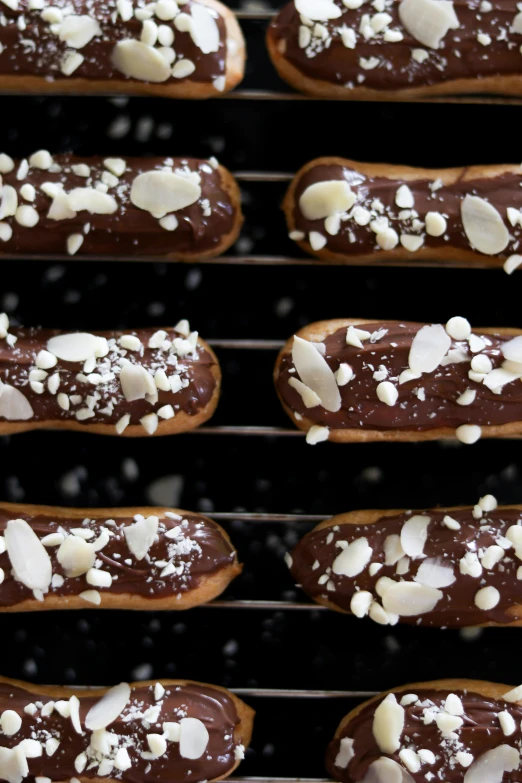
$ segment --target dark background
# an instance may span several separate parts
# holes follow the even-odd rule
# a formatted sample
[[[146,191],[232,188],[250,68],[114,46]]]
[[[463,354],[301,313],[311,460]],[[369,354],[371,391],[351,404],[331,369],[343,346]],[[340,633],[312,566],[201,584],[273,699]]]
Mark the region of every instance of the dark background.
[[[364,507],[416,507],[474,503],[484,492],[493,492],[501,503],[520,502],[520,441],[483,441],[471,447],[443,444],[369,444],[305,446],[304,439],[196,435],[132,440],[71,433],[36,432],[0,439],[0,497],[7,501],[85,506],[169,504],[192,510],[336,513]],[[111,684],[126,679],[184,677],[236,687],[379,690],[410,681],[449,676],[474,677],[520,683],[521,629],[486,629],[473,638],[460,632],[400,627],[389,629],[325,611],[273,611],[203,608],[181,614],[78,612],[1,616],[1,674],[44,683]],[[77,257],[64,263],[3,261],[0,305],[15,323],[84,330],[173,324],[183,316],[206,338],[285,338],[311,320],[336,317],[395,318],[444,323],[451,315],[465,315],[475,325],[522,326],[520,273],[509,277],[497,270],[226,266],[218,262],[206,266],[157,263],[87,263]],[[363,160],[435,166],[511,162],[521,160],[519,106],[326,103],[311,101],[249,101],[230,98],[202,103],[140,99],[2,97],[0,107],[0,151],[23,157],[40,148],[86,155],[216,155],[230,170],[293,171],[316,155],[339,155]],[[240,771],[244,775],[323,776],[323,751],[339,719],[354,704],[354,700],[247,699],[259,711],[252,749]],[[246,569],[225,597],[304,600],[287,573],[281,557],[307,526],[238,522],[227,524]],[[213,424],[259,424],[289,426],[272,389],[271,373],[275,352],[218,351],[224,372],[224,391]],[[236,253],[296,255],[278,207],[285,186],[259,183],[243,188],[247,222]],[[244,88],[281,88],[263,51],[263,23],[243,22],[251,54]]]

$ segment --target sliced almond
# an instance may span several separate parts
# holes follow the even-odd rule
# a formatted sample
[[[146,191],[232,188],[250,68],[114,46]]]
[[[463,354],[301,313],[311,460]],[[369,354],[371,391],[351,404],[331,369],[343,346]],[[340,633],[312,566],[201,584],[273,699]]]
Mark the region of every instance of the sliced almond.
[[[297,336],[294,336],[292,351],[292,359],[295,367],[303,383],[317,394],[321,401],[321,405],[327,410],[334,412],[341,408],[341,397],[334,373],[323,357],[311,343]]]
[[[213,53],[218,51],[220,42],[219,28],[216,21],[209,8],[202,4],[195,3],[191,8],[191,13],[192,23],[190,29],[190,34],[196,46],[205,54]]]
[[[406,617],[421,615],[432,611],[438,602],[444,596],[440,590],[420,584],[416,582],[399,582],[387,589],[382,599],[384,609],[388,612]]]
[[[34,414],[32,407],[29,401],[21,391],[12,386],[0,382],[0,418],[4,418],[8,421],[23,421],[32,418]]]
[[[509,242],[509,233],[499,212],[492,204],[479,197],[467,194],[462,202],[461,207],[461,215],[465,233],[472,247],[483,254],[494,255],[502,252],[507,246]]]
[[[433,372],[440,364],[443,358],[451,347],[451,338],[441,324],[423,326],[416,334],[412,342],[408,360],[410,369],[415,373],[426,373]],[[438,2],[443,2],[446,0],[438,0]]]
[[[302,16],[313,21],[325,21],[329,19],[335,19],[340,17],[342,13],[341,9],[331,0],[296,0],[295,5],[297,12]]]
[[[356,198],[349,185],[345,180],[327,180],[329,181],[318,182],[311,185],[303,192],[299,200],[299,207],[304,217],[308,220],[314,220],[327,218],[336,214],[343,213],[350,209],[354,205]]]
[[[94,37],[102,35],[102,31],[97,21],[93,18],[87,15],[79,15],[71,14],[66,16],[61,24],[58,37],[69,46],[76,49],[80,49],[87,45]]]
[[[484,753],[476,759],[466,772],[464,779],[464,783],[501,783],[505,772],[513,772],[518,768],[520,761],[520,756],[519,751],[515,748],[506,744],[502,744]]]
[[[406,30],[420,43],[430,48],[437,49],[450,29],[459,29],[459,21],[455,13],[453,3],[448,0],[402,0],[399,6],[399,17]]]
[[[340,552],[333,562],[332,567],[332,571],[336,574],[349,577],[353,577],[362,572],[371,558],[373,549],[369,546],[367,538],[362,537],[352,542]]]
[[[99,340],[96,336],[88,333],[72,333],[54,336],[47,342],[47,350],[52,354],[63,361],[72,362],[83,362],[94,355],[98,346]]]
[[[4,533],[6,548],[15,578],[31,590],[40,590],[45,593],[51,584],[52,574],[52,563],[47,551],[34,531],[24,519],[9,520]]]
[[[77,536],[68,536],[58,549],[56,555],[58,561],[64,569],[67,577],[76,577],[86,573],[93,567],[96,556],[96,552],[92,544]]]
[[[315,392],[295,377],[290,377],[288,383],[288,385],[296,390],[301,397],[306,408],[312,408],[321,405],[321,399]]]
[[[132,364],[129,362],[122,367],[119,377],[122,391],[127,401],[133,401],[145,398],[150,391],[151,386],[148,380],[149,377],[155,387],[154,381],[145,368],[140,365]]]
[[[104,729],[115,721],[129,702],[131,691],[130,686],[126,683],[121,683],[112,688],[97,702],[90,709],[85,719],[85,724],[86,728],[92,731]]]
[[[112,214],[117,211],[118,205],[114,197],[108,194],[102,192],[94,188],[87,187],[83,188],[74,188],[67,196],[70,208],[75,212],[86,211],[92,214]]]
[[[138,175],[133,182],[130,195],[131,202],[139,208],[151,213],[156,217],[162,217],[169,213],[182,209],[196,202],[201,197],[201,187],[192,180],[174,173],[165,171],[151,171]]]
[[[401,739],[404,728],[405,716],[405,709],[398,703],[394,694],[388,694],[375,710],[372,727],[373,736],[381,752],[391,754],[398,750],[401,744]]]
[[[158,50],[139,41],[131,39],[124,39],[115,45],[112,55],[112,61],[115,68],[129,78],[154,83],[160,83],[169,79],[171,75],[171,69],[166,60]]]
[[[156,538],[159,522],[158,517],[154,516],[150,516],[147,518],[140,518],[131,525],[124,526],[124,533],[127,544],[131,552],[138,561],[144,559]]]
[[[199,759],[205,752],[207,748],[209,740],[209,734],[207,729],[203,722],[198,719],[188,717],[180,720],[180,728],[179,751],[182,758],[195,759]]]
[[[430,517],[423,515],[414,515],[405,522],[401,530],[400,538],[402,548],[407,555],[413,558],[422,557],[424,549],[427,538],[428,527],[431,521]]]
[[[455,576],[453,566],[444,564],[441,558],[428,558],[422,562],[414,578],[415,581],[426,586],[436,588],[443,588],[449,586],[455,582]]]

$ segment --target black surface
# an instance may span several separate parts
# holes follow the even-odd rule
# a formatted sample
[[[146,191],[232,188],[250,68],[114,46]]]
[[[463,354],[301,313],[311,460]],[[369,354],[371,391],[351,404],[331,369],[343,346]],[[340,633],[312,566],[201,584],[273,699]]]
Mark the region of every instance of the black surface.
[[[363,507],[427,507],[438,504],[474,503],[484,492],[493,492],[500,502],[521,502],[519,441],[483,441],[471,447],[435,444],[306,445],[302,438],[274,439],[190,435],[136,440],[41,432],[0,439],[0,496],[7,501],[91,506],[169,503],[194,510],[335,513]],[[341,689],[381,689],[409,681],[448,676],[465,676],[520,683],[520,629],[487,629],[471,642],[457,632],[397,627],[390,629],[328,612],[279,613],[201,608],[188,613],[152,614],[85,612],[1,616],[1,673],[44,683],[110,684],[128,678],[180,676],[237,687]],[[286,338],[306,322],[332,317],[396,318],[440,322],[461,313],[475,325],[522,326],[519,274],[479,270],[308,267],[276,268],[150,264],[83,263],[77,258],[67,263],[3,262],[0,305],[15,323],[85,329],[171,324],[186,316],[205,338]],[[230,169],[292,171],[316,155],[337,154],[363,160],[437,166],[519,161],[519,107],[253,102],[230,100],[196,103],[138,99],[124,100],[3,97],[1,102],[0,149],[18,157],[39,148],[88,154],[216,155]],[[353,705],[345,700],[250,700],[259,712],[253,747],[240,774],[322,776],[324,748],[340,718]],[[303,598],[288,575],[281,556],[307,527],[240,523],[227,525],[245,563],[245,574],[229,589],[228,596],[260,599]],[[289,425],[271,388],[272,352],[221,351],[225,390],[213,424]],[[278,206],[284,188],[273,183],[245,188],[247,223],[237,252],[293,254]],[[245,22],[252,57],[245,88],[278,86],[262,51],[262,26]],[[114,129],[123,117],[129,131],[116,138]]]

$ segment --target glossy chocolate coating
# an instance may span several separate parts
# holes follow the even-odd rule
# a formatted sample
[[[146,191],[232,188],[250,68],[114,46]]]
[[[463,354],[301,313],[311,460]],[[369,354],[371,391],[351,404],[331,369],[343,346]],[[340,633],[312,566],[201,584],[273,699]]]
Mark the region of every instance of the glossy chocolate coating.
[[[423,763],[419,771],[408,773],[416,783],[424,783],[427,779],[452,783],[462,783],[468,769],[457,762],[455,756],[458,750],[472,754],[476,761],[485,752],[504,744],[518,748],[521,737],[522,706],[487,697],[471,691],[451,691],[461,699],[464,708],[463,725],[458,731],[458,740],[444,740],[435,722],[424,724],[424,708],[434,706],[441,709],[450,691],[446,690],[416,689],[413,685],[411,693],[418,695],[418,701],[404,707],[405,717],[401,747],[431,750],[435,755],[435,762],[431,764]],[[342,730],[341,736],[332,740],[327,751],[326,764],[329,772],[335,779],[344,783],[355,783],[362,780],[371,763],[385,755],[401,764],[398,753],[382,754],[372,734],[373,716],[382,699],[367,704]],[[342,736],[354,739],[354,756],[345,769],[335,765]],[[506,710],[514,720],[516,727],[514,733],[505,737],[498,721],[498,713]],[[503,781],[514,783],[522,780],[522,769],[504,774]],[[406,690],[396,694],[399,704],[401,697],[411,692]],[[433,773],[435,777],[426,778],[427,773]]]
[[[143,725],[143,712],[160,702],[154,698],[154,686],[146,685],[132,689],[130,701],[118,718],[107,729],[121,738],[119,746],[126,746],[132,765],[127,771],[113,770],[109,776],[129,783],[182,781],[186,783],[198,783],[228,774],[235,763],[235,750],[239,746],[233,735],[239,719],[235,705],[230,695],[223,691],[195,683],[167,686],[157,721]],[[30,777],[42,776],[55,780],[66,780],[78,776],[74,763],[77,756],[88,748],[92,732],[76,733],[70,718],[63,718],[55,709],[49,717],[41,717],[38,709],[34,717],[24,712],[24,707],[32,703],[46,704],[53,699],[6,683],[0,683],[0,713],[6,709],[15,710],[22,718],[22,728],[12,736],[0,735],[0,746],[11,748],[27,737],[45,742],[49,735],[61,739],[58,749],[50,758],[44,750],[40,757],[28,759]],[[204,723],[209,733],[208,748],[199,759],[181,758],[178,742],[168,742],[166,753],[158,759],[150,760],[141,758],[141,753],[149,751],[146,734],[162,732],[162,722],[176,722],[185,717],[197,718]],[[88,710],[100,699],[89,695],[89,691],[79,690],[77,694],[80,700],[80,720],[83,727]],[[97,778],[97,764],[89,769],[89,764],[80,777]]]
[[[16,178],[22,162],[16,161],[14,170],[2,176],[4,185],[9,185],[17,190],[19,207],[27,203],[38,211],[39,222],[33,227],[21,226],[14,216],[3,219],[13,230],[13,236],[6,242],[0,241],[0,253],[48,255],[65,253],[69,235],[81,234],[83,242],[75,257],[85,255],[144,256],[174,256],[178,254],[210,254],[233,229],[238,219],[238,209],[232,204],[230,192],[225,191],[221,171],[206,161],[188,158],[125,158],[126,170],[118,179],[117,185],[108,189],[108,194],[115,199],[119,208],[111,214],[92,214],[85,210],[78,212],[76,217],[58,220],[48,218],[48,212],[53,200],[40,189],[44,183],[61,184],[67,193],[76,188],[94,187],[102,181],[102,175],[109,173],[102,157],[80,158],[69,155],[56,155],[51,170],[42,170],[31,166],[23,179]],[[195,203],[174,212],[178,225],[174,231],[166,230],[150,212],[135,206],[130,199],[131,185],[139,174],[161,169],[165,167],[198,173],[200,179],[201,196]],[[28,203],[19,193],[24,184],[31,184],[36,190],[35,201]],[[90,167],[90,177],[78,176],[71,168],[83,164]]]
[[[380,322],[373,324],[362,324],[360,328],[372,333],[384,328],[388,332],[375,342],[365,341],[362,349],[346,344],[346,328],[339,329],[324,340],[326,361],[335,373],[341,363],[349,363],[354,373],[352,380],[339,388],[342,404],[337,412],[329,412],[321,406],[306,408],[299,393],[287,384],[291,377],[297,377],[295,372],[289,372],[293,367],[291,352],[283,355],[276,383],[277,390],[288,407],[316,424],[335,429],[355,429],[420,431],[433,430],[444,427],[456,428],[463,424],[496,425],[522,421],[522,384],[517,380],[504,386],[498,395],[481,383],[469,379],[470,361],[440,366],[433,372],[423,374],[421,378],[397,385],[399,395],[397,403],[391,406],[379,401],[376,390],[379,382],[372,375],[383,364],[389,371],[388,380],[397,378],[408,365],[408,357],[414,335],[422,328],[422,324],[402,322],[392,323]],[[503,343],[512,338],[474,332],[488,341],[483,353],[488,356],[494,367],[499,367],[504,359],[500,351]],[[476,390],[476,400],[470,405],[463,406],[456,402],[459,396],[468,389]],[[467,343],[452,341],[452,348],[467,348]],[[424,389],[425,399],[419,399],[417,389]]]
[[[134,523],[134,518],[87,518],[87,525],[80,519],[41,514],[34,516],[16,514],[17,519],[24,518],[41,539],[56,532],[80,528],[93,533],[89,541],[95,541],[105,528],[111,536],[109,543],[97,553],[99,568],[113,576],[110,588],[96,588],[104,594],[128,594],[152,599],[180,595],[195,589],[201,584],[201,580],[233,564],[236,560],[235,552],[216,524],[206,517],[194,514],[185,514],[181,517],[161,516],[158,536],[145,558],[139,561],[130,550],[123,532],[125,527]],[[6,575],[0,586],[0,607],[13,606],[25,600],[33,598],[33,592],[14,577],[8,553],[4,552],[0,557],[0,566]],[[59,596],[74,596],[92,588],[83,576],[67,578],[60,586],[51,585],[48,595]],[[53,575],[67,577],[57,557],[58,546],[46,548],[51,558]],[[0,535],[4,531],[9,520],[15,518],[12,511],[0,508]],[[156,561],[172,563],[176,572],[161,577],[164,565],[155,565]]]
[[[357,590],[369,590],[379,602],[376,584],[383,577],[399,580],[412,581],[426,558],[437,559],[442,564],[452,568],[455,581],[449,586],[441,588],[443,596],[437,603],[433,611],[420,615],[399,618],[401,622],[438,627],[472,626],[487,623],[509,624],[522,615],[522,610],[510,611],[522,604],[522,581],[516,577],[522,562],[516,555],[513,548],[507,548],[501,562],[488,569],[484,568],[479,578],[461,574],[459,561],[469,552],[478,554],[505,537],[507,529],[522,520],[522,511],[512,508],[499,508],[478,518],[474,517],[471,508],[461,508],[447,512],[434,510],[419,512],[406,512],[395,516],[386,516],[370,524],[341,524],[312,531],[299,542],[292,553],[291,575],[313,599],[323,598],[346,612],[350,611],[350,601]],[[400,535],[403,525],[415,513],[431,518],[422,558],[410,560],[408,570],[399,577],[396,564],[385,565],[384,542],[389,535]],[[338,542],[350,542],[365,537],[373,551],[369,562],[362,572],[351,578],[328,571],[328,583],[321,579],[341,552]],[[474,601],[477,591],[486,585],[495,587],[500,593],[499,603],[491,610],[479,610]],[[451,530],[441,522],[447,514],[461,525],[459,530]],[[378,563],[382,566],[372,577],[368,569],[371,563]]]
[[[470,252],[473,248],[464,231],[461,213],[461,204],[466,195],[475,195],[486,200],[496,208],[506,222],[510,235],[510,240],[504,251],[497,255],[504,257],[518,251],[522,231],[520,225],[513,227],[506,220],[507,207],[519,209],[522,203],[522,174],[515,172],[477,179],[465,180],[467,168],[463,168],[455,183],[445,185],[435,176],[431,179],[390,179],[383,177],[369,177],[346,166],[317,164],[299,177],[295,193],[295,203],[293,211],[295,230],[303,232],[307,237],[311,231],[317,231],[327,239],[325,250],[349,257],[382,252],[376,241],[376,235],[369,224],[361,226],[352,218],[342,221],[339,233],[331,236],[325,229],[324,220],[309,220],[304,217],[299,206],[299,199],[308,187],[316,183],[331,180],[346,180],[357,197],[356,206],[363,207],[372,213],[372,220],[381,216],[388,217],[390,226],[400,235],[404,234],[422,236],[424,240],[422,247],[435,251],[449,247]],[[445,215],[447,226],[443,234],[437,237],[427,234],[424,225],[427,212],[436,212]],[[404,210],[396,204],[395,200],[398,189],[403,184],[407,185],[414,197],[413,209]],[[415,252],[408,252],[398,244],[398,249],[408,258],[415,258]],[[371,207],[375,200],[379,201],[385,209],[377,210]],[[416,228],[412,224],[417,220],[422,221],[422,227]]]
[[[96,334],[109,340],[110,350],[108,356],[97,360],[97,367],[94,372],[105,366],[115,367],[122,356],[132,362],[153,371],[164,366],[169,375],[177,373],[186,384],[177,392],[157,390],[158,398],[156,404],[144,399],[128,401],[123,394],[119,378],[115,377],[112,381],[95,386],[84,380],[78,380],[77,374],[83,375],[83,362],[60,361],[49,372],[50,376],[58,371],[60,378],[59,393],[81,396],[83,400],[76,405],[72,403],[67,411],[60,407],[56,394],[51,394],[46,385],[43,393],[35,392],[28,381],[29,374],[39,352],[46,348],[50,338],[61,333],[55,330],[22,327],[10,329],[10,333],[18,338],[12,348],[5,339],[0,341],[0,380],[20,390],[31,404],[33,415],[30,421],[58,422],[76,419],[76,412],[86,404],[86,398],[96,392],[100,397],[91,417],[82,422],[88,425],[96,423],[115,424],[125,415],[130,414],[130,424],[138,424],[142,417],[157,410],[166,405],[173,405],[175,412],[181,411],[191,416],[195,415],[209,403],[216,389],[217,382],[212,372],[217,363],[207,350],[198,345],[196,353],[181,357],[148,347],[148,342],[156,330],[152,329],[141,329],[124,332],[138,336],[143,345],[143,352],[122,351],[117,342],[122,332],[113,331]],[[168,337],[172,339],[182,336],[173,330],[169,330]]]
[[[2,11],[7,23],[0,26],[0,83],[2,74],[8,76],[40,76],[54,80],[68,79],[59,69],[63,56],[69,49],[68,45],[50,31],[50,25],[42,19],[40,10],[29,10],[28,0],[19,0],[18,10],[12,10],[3,4]],[[83,0],[77,0],[73,3],[75,15],[88,15],[97,21],[103,34],[95,37],[78,51],[85,59],[72,75],[74,78],[109,81],[113,79],[135,81],[114,68],[112,61],[114,46],[119,41],[127,39],[140,40],[142,22],[134,17],[125,23],[118,12],[115,0],[87,2]],[[188,77],[191,81],[208,83],[225,74],[226,68],[227,44],[225,20],[216,14],[220,40],[218,51],[206,54],[195,44],[189,32],[180,32],[172,22],[156,19],[158,24],[166,24],[174,30],[175,38],[173,46],[179,59],[188,59],[195,64],[195,71],[184,79],[170,78],[166,83],[185,81]],[[197,2],[189,0],[180,9],[189,15]],[[54,8],[63,9],[69,4],[64,0],[54,0],[49,4]],[[147,3],[133,2],[134,8],[142,8]],[[26,27],[19,29],[20,19],[24,20]]]
[[[359,32],[363,15],[375,15],[377,9],[367,2],[350,11],[338,0],[336,4],[342,12],[339,18],[319,23],[327,28],[330,42],[326,47],[316,39],[313,46],[305,48],[299,46],[300,17],[293,2],[287,4],[271,24],[270,33],[276,45],[286,44],[282,56],[304,76],[351,89],[359,87],[387,91],[435,85],[458,79],[477,79],[494,76],[522,75],[522,58],[519,51],[522,40],[521,34],[509,32],[518,10],[515,0],[492,0],[492,11],[485,13],[480,11],[481,0],[455,0],[453,6],[460,24],[458,29],[448,31],[439,49],[431,49],[416,41],[406,30],[399,18],[399,2],[385,3],[384,11],[393,18],[386,29],[400,32],[404,38],[397,42],[386,42],[381,32],[368,40]],[[342,27],[352,29],[357,35],[355,48],[348,48],[342,43],[341,32]],[[378,66],[367,70],[361,66],[361,59],[379,58]],[[413,58],[412,51],[423,49],[429,56],[421,62]],[[479,33],[490,35],[490,45],[483,45],[476,39]]]

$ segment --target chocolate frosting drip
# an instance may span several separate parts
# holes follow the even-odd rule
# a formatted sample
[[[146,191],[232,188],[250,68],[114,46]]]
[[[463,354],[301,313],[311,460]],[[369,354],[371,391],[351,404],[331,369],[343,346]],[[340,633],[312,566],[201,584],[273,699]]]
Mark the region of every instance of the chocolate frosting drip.
[[[125,771],[111,770],[109,777],[132,783],[181,780],[185,783],[197,783],[227,774],[235,764],[235,751],[238,745],[232,734],[239,723],[236,707],[230,695],[223,691],[195,683],[165,686],[167,691],[160,702],[155,699],[153,686],[134,687],[128,704],[118,718],[108,728],[111,734],[119,736],[119,747],[126,747],[133,766]],[[23,711],[28,704],[47,704],[53,699],[6,683],[0,683],[0,712],[9,709],[18,713],[22,719],[21,729],[12,736],[0,735],[0,746],[11,749],[24,739],[36,739],[44,743],[51,736],[61,740],[58,749],[50,758],[44,750],[40,757],[28,759],[30,779],[41,775],[57,781],[78,777],[74,762],[80,753],[85,752],[90,744],[91,732],[76,733],[70,718],[63,718],[55,709],[49,717],[41,717],[41,708],[32,716]],[[185,717],[195,718],[203,722],[209,733],[209,743],[201,759],[181,758],[178,742],[167,742],[167,752],[159,758],[151,760],[141,758],[141,753],[149,751],[147,733],[162,733],[162,722],[176,722]],[[80,690],[77,695],[80,701],[80,719],[83,727],[88,710],[100,699],[89,695],[88,691]],[[147,709],[159,704],[161,708],[157,719],[149,723],[142,717]],[[89,763],[80,777],[98,778],[98,763],[89,769]]]
[[[423,238],[422,248],[434,249],[451,248],[470,251],[474,250],[464,231],[461,215],[461,204],[466,195],[474,195],[486,200],[496,208],[505,221],[508,208],[520,209],[522,174],[513,172],[480,179],[463,180],[468,169],[463,167],[457,179],[453,184],[444,184],[434,176],[430,179],[405,180],[380,177],[368,177],[346,166],[318,164],[299,177],[295,193],[295,205],[293,211],[295,230],[303,232],[307,237],[312,230],[318,232],[327,240],[325,250],[349,257],[377,253],[381,250],[370,224],[360,226],[354,219],[351,210],[341,221],[339,233],[332,235],[325,230],[324,220],[309,220],[304,217],[299,206],[299,199],[310,185],[329,180],[346,180],[357,197],[355,207],[362,207],[370,212],[372,220],[381,217],[387,217],[390,225],[398,234],[415,235]],[[428,211],[443,214],[446,221],[446,229],[441,236],[430,236],[425,229],[425,218]],[[522,232],[520,225],[513,227],[507,222],[510,235],[509,243],[499,257],[505,257],[518,250]],[[400,185],[407,185],[413,195],[414,205],[412,209],[403,209],[394,202]],[[407,256],[414,256],[415,252],[408,252],[399,245],[397,249]],[[382,207],[375,204],[377,199]]]
[[[112,58],[115,45],[120,41],[128,39],[141,40],[142,22],[133,16],[128,22],[121,18],[116,0],[56,0],[51,3],[38,4],[38,10],[31,10],[31,0],[18,0],[18,7],[16,11],[3,4],[2,9],[5,24],[0,24],[0,74],[11,76],[40,76],[53,80],[61,80],[69,78],[60,70],[64,56],[70,49],[67,43],[51,32],[51,25],[41,18],[42,8],[51,8],[63,9],[72,6],[76,15],[87,15],[98,22],[102,34],[93,38],[78,50],[84,60],[74,72],[72,78],[109,81],[113,79],[135,81],[114,68]],[[225,20],[215,12],[215,18],[219,31],[218,51],[205,54],[194,42],[189,32],[181,32],[172,21],[152,17],[159,24],[165,24],[172,28],[175,36],[173,46],[178,60],[187,59],[195,65],[195,69],[189,76],[181,78],[172,77],[163,83],[170,84],[188,80],[195,82],[208,83],[226,74],[227,40]],[[200,4],[194,0],[187,0],[180,9],[183,13],[191,14],[192,8]],[[134,12],[148,4],[143,0],[133,0]]]
[[[293,2],[288,3],[271,24],[270,33],[277,44],[286,46],[282,56],[306,77],[353,89],[359,87],[380,90],[396,90],[434,85],[457,79],[477,79],[493,76],[521,75],[522,61],[519,50],[522,35],[509,31],[518,10],[516,0],[492,0],[490,11],[485,13],[480,10],[481,0],[455,0],[453,6],[460,24],[458,29],[448,31],[438,49],[427,48],[413,38],[402,25],[398,14],[399,2],[385,2],[383,10],[392,17],[386,30],[400,31],[403,40],[391,43],[384,40],[384,31],[367,40],[360,32],[362,16],[375,14],[375,9],[365,2],[356,10],[348,10],[340,0],[334,1],[343,13],[336,19],[319,23],[327,29],[327,37],[323,40],[312,36],[311,41],[304,49],[299,46],[300,17]],[[341,30],[348,28],[356,34],[356,48],[348,48],[342,43]],[[360,62],[374,57],[379,61],[374,68],[364,68]],[[419,63],[412,54],[422,49],[428,56]],[[480,34],[489,35],[490,43],[484,46],[476,37]]]
[[[124,528],[135,523],[132,517],[81,519],[38,514],[34,516],[16,514],[17,519],[25,519],[41,540],[48,535],[79,528],[92,534],[88,540],[92,542],[106,530],[110,536],[110,542],[97,553],[99,568],[111,575],[113,584],[108,588],[96,588],[104,594],[131,594],[153,599],[181,595],[199,587],[203,579],[237,562],[235,552],[216,524],[206,517],[193,514],[162,516],[157,537],[144,559],[138,560],[129,549],[124,533]],[[0,586],[0,606],[13,606],[25,600],[33,598],[33,592],[14,577],[8,553],[4,552],[0,557],[0,567],[6,576]],[[69,579],[57,558],[58,546],[46,547],[52,563],[52,573],[62,578],[50,587],[49,596],[74,596],[92,588],[84,575]],[[15,518],[14,512],[0,508],[0,535],[5,531],[8,521]],[[164,577],[162,573],[169,562],[175,568]]]
[[[412,581],[426,559],[434,560],[453,571],[454,583],[440,589],[443,594],[432,612],[401,618],[401,622],[436,627],[450,627],[471,626],[489,622],[507,624],[522,616],[522,610],[511,611],[522,604],[522,582],[516,576],[522,563],[505,537],[509,528],[522,522],[522,511],[512,508],[499,508],[479,518],[474,517],[472,508],[461,508],[447,512],[434,510],[419,512],[410,511],[394,516],[383,517],[372,524],[341,524],[312,531],[301,540],[292,552],[291,573],[307,594],[315,599],[324,599],[345,611],[350,611],[351,598],[359,590],[370,591],[376,601],[380,600],[376,587],[378,580],[385,576],[394,580]],[[397,575],[397,562],[386,566],[385,542],[389,535],[400,535],[404,524],[415,512],[429,517],[428,536],[421,557],[409,560],[406,571]],[[351,578],[334,572],[331,567],[342,550],[338,542],[350,543],[363,537],[372,549],[372,555],[362,572]],[[501,560],[490,568],[482,568],[479,576],[464,575],[460,569],[460,561],[471,552],[478,557],[489,547],[498,546],[499,539],[507,548]],[[491,610],[479,610],[474,601],[477,591],[487,585],[495,587],[500,593],[499,603]],[[447,514],[461,525],[459,530],[449,529],[442,521]],[[372,576],[369,569],[372,563],[381,566]]]
[[[326,348],[325,359],[334,373],[343,362],[351,366],[355,377],[344,386],[339,387],[342,403],[339,411],[329,412],[321,406],[306,408],[299,393],[287,383],[291,377],[297,377],[290,352],[283,355],[276,383],[277,390],[288,407],[313,423],[335,429],[355,429],[425,431],[445,427],[456,428],[463,424],[496,425],[522,421],[522,385],[518,380],[504,386],[498,394],[468,377],[472,356],[467,342],[452,341],[451,350],[459,348],[467,352],[468,360],[439,367],[433,372],[423,374],[421,378],[397,385],[398,395],[397,404],[390,406],[378,400],[376,389],[379,382],[372,377],[382,364],[389,372],[387,380],[395,381],[408,364],[408,357],[413,338],[423,325],[403,322],[393,323],[380,322],[372,324],[361,324],[360,328],[372,333],[385,328],[387,332],[376,341],[366,340],[361,349],[346,344],[346,328],[340,329],[323,341]],[[499,348],[512,337],[503,338],[500,334],[486,335],[475,332],[487,343],[482,353],[489,357],[495,369],[504,362]],[[456,402],[466,389],[476,390],[476,397],[472,404],[463,406]]]
[[[111,214],[92,214],[86,210],[78,211],[75,217],[57,220],[47,217],[53,200],[41,190],[43,183],[61,184],[67,193],[77,188],[94,188],[109,173],[102,157],[80,158],[69,155],[57,155],[50,170],[42,170],[30,165],[27,176],[19,178],[21,161],[16,161],[13,171],[3,175],[3,184],[12,186],[18,192],[18,204],[34,207],[38,214],[38,223],[32,227],[22,226],[14,216],[3,219],[12,229],[12,238],[0,243],[0,255],[4,251],[10,254],[65,254],[70,235],[79,234],[83,239],[77,255],[92,255],[167,256],[179,253],[199,254],[212,252],[233,229],[238,217],[238,210],[232,205],[230,194],[224,189],[221,172],[207,161],[187,158],[125,158],[126,170],[107,191],[115,200],[118,208]],[[194,172],[199,176],[201,195],[194,203],[173,213],[178,222],[175,230],[166,230],[151,213],[134,205],[130,198],[131,186],[138,175],[167,167],[175,171]],[[35,188],[36,194],[33,202],[25,201],[19,190],[28,184]],[[90,169],[89,177],[76,175],[72,168],[82,164]]]
[[[419,697],[416,701],[404,707],[405,713],[404,728],[401,739],[401,748],[428,749],[436,756],[433,764],[423,763],[418,772],[411,772],[402,765],[416,783],[423,783],[427,780],[462,783],[468,768],[457,762],[456,755],[460,752],[471,754],[475,761],[488,751],[505,744],[518,749],[522,736],[521,731],[522,706],[487,697],[475,692],[463,690],[454,691],[413,688],[411,694]],[[367,704],[342,730],[341,734],[329,744],[325,764],[333,778],[344,783],[354,783],[363,779],[370,765],[383,756],[373,736],[372,727],[375,711],[382,699]],[[451,692],[460,698],[464,709],[463,724],[457,732],[458,738],[443,739],[435,722],[424,724],[425,710],[444,711],[445,701]],[[335,761],[340,748],[340,739],[347,736],[354,740],[354,756],[345,768],[336,766]],[[505,711],[515,720],[515,732],[506,738],[498,721],[498,714]],[[505,772],[502,778],[503,783],[514,783],[522,780],[522,769],[518,768],[511,772]],[[385,755],[401,765],[398,753]],[[396,694],[399,704],[402,696],[410,692],[406,690]],[[435,777],[427,777],[431,772]]]
[[[93,374],[110,374],[119,369],[121,357],[141,366],[153,373],[164,367],[167,376],[180,375],[181,387],[177,392],[157,390],[158,400],[154,403],[146,399],[126,400],[122,390],[120,380],[115,372],[114,379],[93,386],[83,371],[83,362],[60,361],[49,371],[49,375],[59,374],[60,382],[58,393],[69,396],[70,406],[67,411],[60,407],[57,394],[51,394],[45,378],[43,394],[34,390],[29,380],[38,353],[47,347],[49,339],[61,333],[57,330],[19,327],[11,329],[9,334],[17,338],[12,348],[6,339],[0,340],[0,381],[22,392],[33,409],[32,422],[54,422],[75,420],[87,425],[96,423],[115,424],[126,414],[130,415],[130,424],[139,424],[142,417],[160,410],[163,406],[172,405],[175,413],[182,412],[192,417],[202,410],[212,399],[217,383],[212,371],[217,363],[207,350],[198,345],[196,352],[182,357],[159,348],[149,348],[148,343],[156,330],[141,329],[124,332],[112,331],[95,334],[108,339],[109,351],[107,356],[97,359]],[[117,341],[123,334],[137,336],[143,346],[140,352],[122,349]],[[99,395],[88,419],[77,418],[78,411],[85,408],[94,394]],[[182,336],[172,329],[166,333],[171,341]]]

